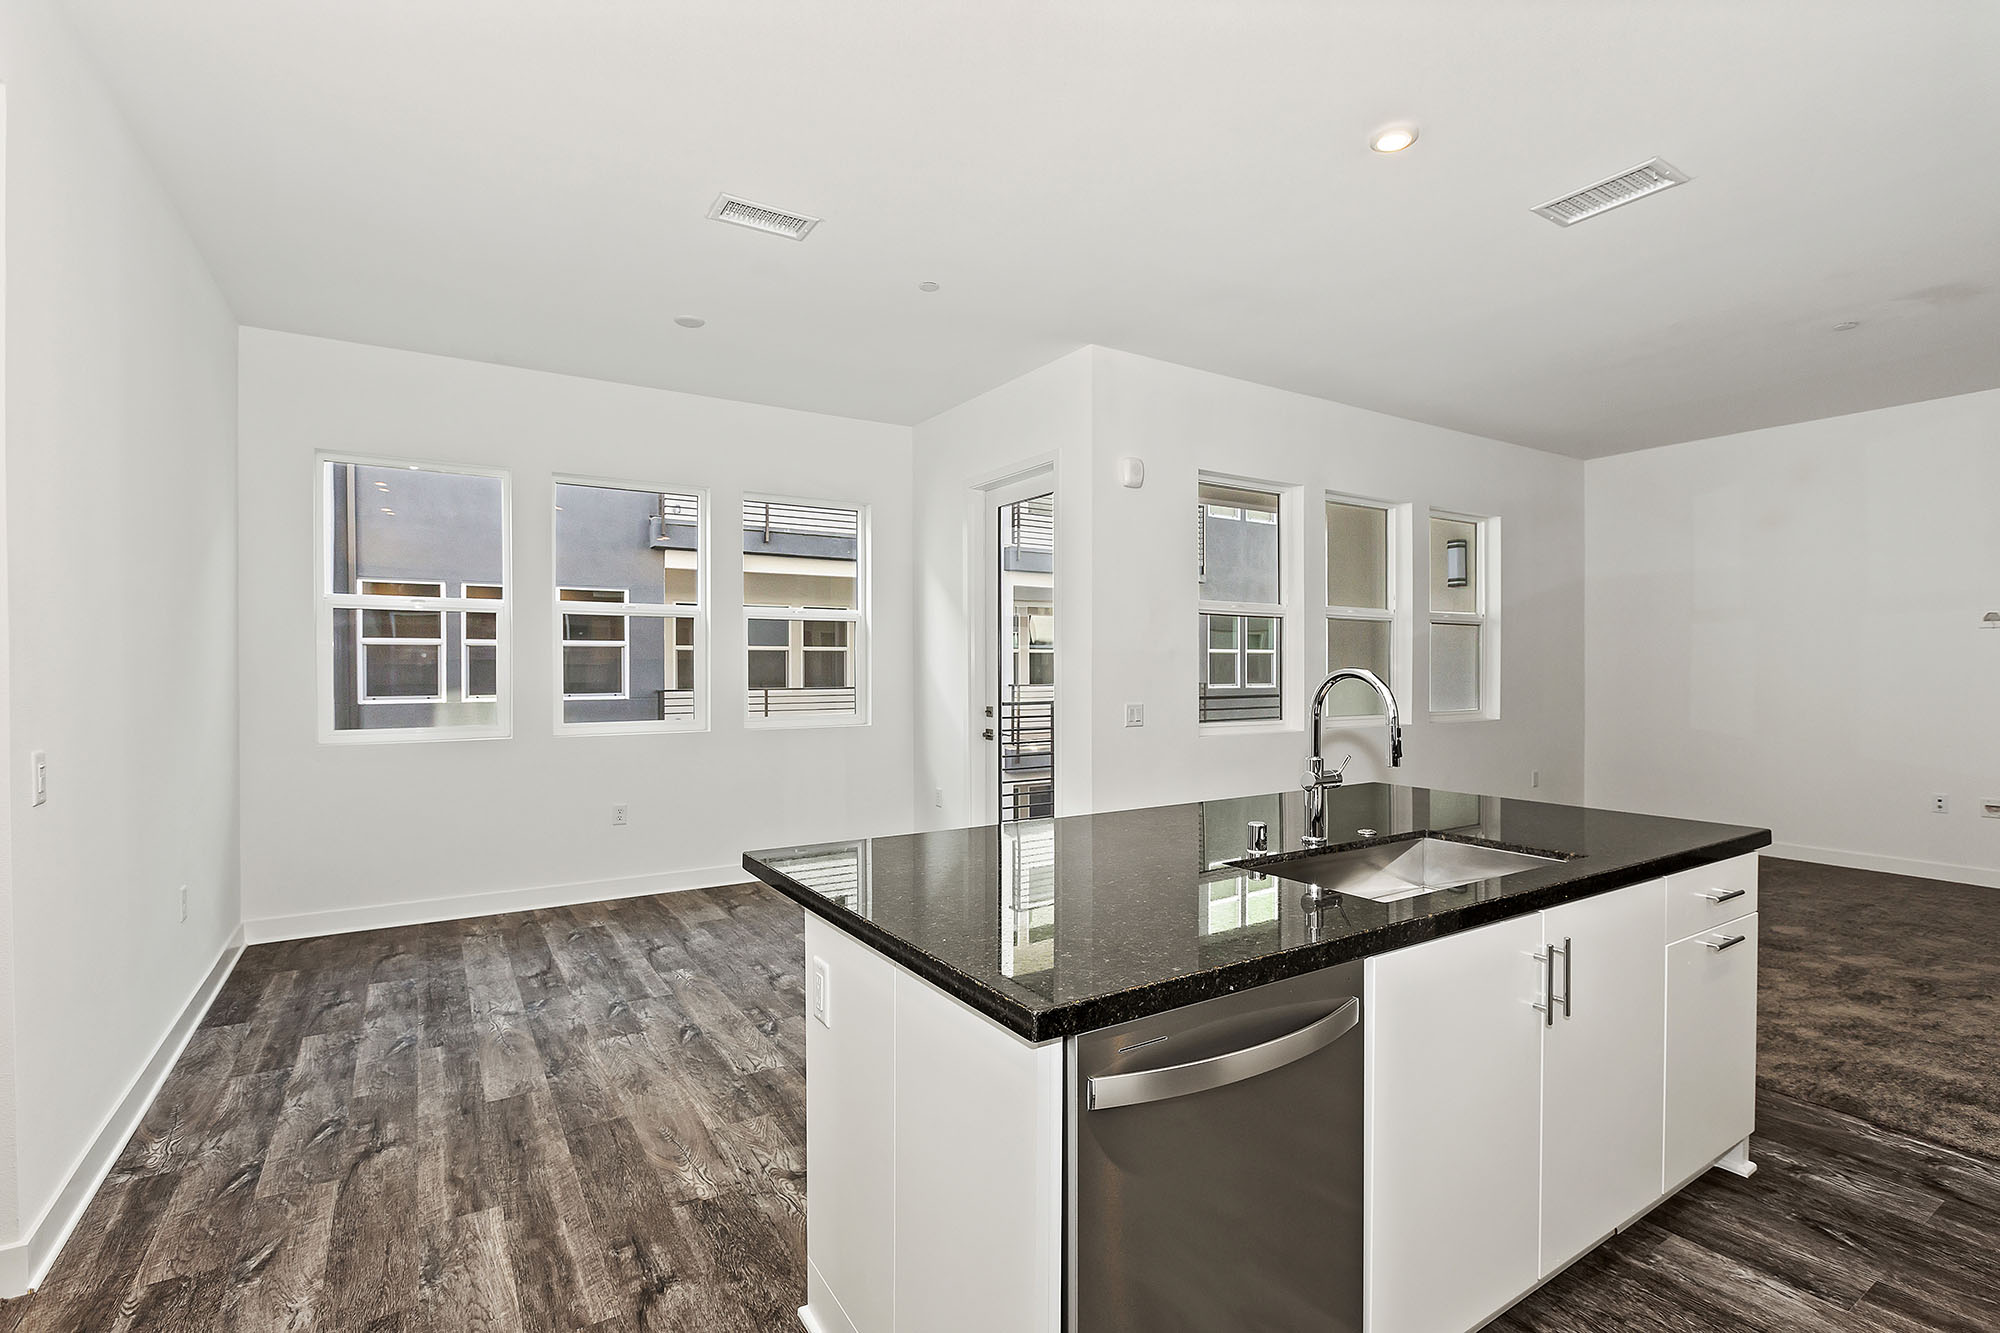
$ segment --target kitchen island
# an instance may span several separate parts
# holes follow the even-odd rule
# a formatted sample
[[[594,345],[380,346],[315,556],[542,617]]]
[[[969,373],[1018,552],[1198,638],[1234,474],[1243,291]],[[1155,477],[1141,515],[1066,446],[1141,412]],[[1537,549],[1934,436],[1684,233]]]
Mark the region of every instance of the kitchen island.
[[[808,911],[808,1325],[823,1333],[957,1328],[1012,1333],[1202,1327],[1193,1296],[1269,1267],[1274,1276],[1301,1269],[1280,1253],[1293,1235],[1313,1235],[1315,1285],[1240,1318],[1382,1333],[1447,1333],[1475,1327],[1712,1164],[1746,1170],[1754,1075],[1755,851],[1771,842],[1765,830],[1381,784],[1328,792],[1325,848],[1302,847],[1303,795],[1293,793],[755,852],[743,864]],[[1217,1175],[1193,1203],[1120,1137],[1165,1099],[1184,1129],[1216,1145]],[[1425,847],[1474,858],[1453,874],[1391,882]],[[1263,1210],[1221,1198],[1225,1178],[1267,1197]],[[1257,1176],[1275,1156],[1291,1159],[1281,1177]],[[1312,1189],[1284,1216],[1294,1179]],[[1179,1090],[1141,1092],[1165,1076]]]

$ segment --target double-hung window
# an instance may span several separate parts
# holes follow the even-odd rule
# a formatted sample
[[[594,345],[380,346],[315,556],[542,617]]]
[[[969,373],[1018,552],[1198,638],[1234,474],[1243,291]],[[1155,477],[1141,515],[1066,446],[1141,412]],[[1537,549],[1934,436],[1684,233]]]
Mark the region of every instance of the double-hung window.
[[[1429,711],[1434,715],[1497,716],[1490,607],[1495,523],[1489,519],[1433,512],[1429,524],[1429,678]]]
[[[1387,505],[1343,498],[1329,498],[1325,506],[1327,533],[1326,606],[1326,667],[1329,672],[1350,666],[1368,669],[1394,689],[1395,645],[1395,512]],[[1344,681],[1329,693],[1324,710],[1329,717],[1377,717],[1383,712],[1380,696],[1361,682]]]
[[[506,643],[510,625],[508,596],[508,487],[502,472],[322,456],[318,473],[321,668],[320,735],[330,741],[505,736],[509,726]]]
[[[556,484],[554,523],[555,613],[558,621],[559,729],[574,732],[686,729],[705,723],[705,702],[697,672],[703,614],[702,587],[703,499],[695,492],[564,479]]]
[[[866,528],[864,511],[854,507],[748,497],[742,511],[747,683],[746,716],[752,724],[863,718],[866,629]]]
[[[1284,612],[1282,589],[1280,498],[1279,493],[1204,478],[1199,485],[1197,537],[1198,585],[1198,718],[1201,723],[1274,720],[1282,716],[1281,642]]]

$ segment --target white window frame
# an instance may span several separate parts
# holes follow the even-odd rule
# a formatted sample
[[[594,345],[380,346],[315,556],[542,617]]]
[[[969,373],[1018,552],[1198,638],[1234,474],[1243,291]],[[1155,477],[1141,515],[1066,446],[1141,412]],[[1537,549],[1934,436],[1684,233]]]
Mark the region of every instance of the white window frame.
[[[709,489],[684,484],[590,475],[560,474],[553,477],[550,493],[550,572],[561,567],[555,515],[562,485],[628,491],[653,495],[692,496],[696,502],[696,603],[647,603],[630,601],[629,589],[553,586],[553,726],[557,736],[583,736],[707,730],[711,675],[709,667],[709,620],[711,551],[711,497]],[[630,699],[631,617],[694,621],[694,685],[691,717],[582,721],[566,720],[564,704],[570,701]],[[590,608],[581,614],[614,614],[625,618],[620,695],[569,695],[562,691],[564,649],[569,646],[611,646],[608,640],[568,641],[563,633],[565,609]],[[626,595],[619,604],[562,602],[564,590],[621,592]],[[677,649],[669,633],[665,671],[671,689],[678,678]]]
[[[1322,550],[1331,543],[1331,531],[1326,529],[1325,504],[1337,504],[1380,511],[1385,515],[1385,567],[1386,609],[1340,606],[1326,600],[1329,595],[1322,576],[1321,594],[1328,622],[1339,620],[1385,623],[1389,626],[1390,686],[1399,700],[1408,698],[1406,674],[1408,626],[1408,611],[1402,592],[1407,547],[1404,530],[1411,525],[1408,504],[1330,491],[1324,495],[1319,518],[1325,543]],[[1379,711],[1373,714],[1326,716],[1324,727],[1363,726],[1380,727],[1383,714]],[[1324,660],[1321,678],[1336,668],[1335,662]],[[1323,632],[1318,652],[1326,653],[1326,638]]]
[[[1429,571],[1422,591],[1430,632],[1440,625],[1467,625],[1477,627],[1479,653],[1479,701],[1476,709],[1440,711],[1433,706],[1428,655],[1435,645],[1428,642],[1425,686],[1427,717],[1434,722],[1495,721],[1500,717],[1498,656],[1498,542],[1499,518],[1431,508],[1425,524],[1425,552],[1430,548],[1429,518],[1472,524],[1475,528],[1474,586],[1476,611],[1471,613],[1442,612],[1431,608]]]
[[[497,614],[496,629],[503,643],[511,641],[513,600],[506,590],[512,588],[512,480],[509,471],[477,465],[326,451],[314,453],[313,486],[317,533],[313,593],[316,605],[317,671],[317,737],[324,744],[356,745],[506,739],[512,736],[513,695],[510,654],[496,651],[495,721],[490,724],[338,729],[334,726],[334,668],[335,616],[369,609],[438,612],[442,632],[451,613],[471,610]],[[452,597],[417,598],[332,590],[334,533],[331,526],[330,464],[442,473],[496,479],[500,484],[501,598],[472,600]],[[406,699],[376,702],[437,703],[446,701]],[[357,623],[357,662],[361,658]],[[357,681],[357,699],[365,692]]]
[[[1276,622],[1278,641],[1272,654],[1279,709],[1278,717],[1199,721],[1202,692],[1268,688],[1247,685],[1247,626],[1238,619],[1233,685],[1220,686],[1209,683],[1210,658],[1221,650],[1212,650],[1203,636],[1195,702],[1199,730],[1222,732],[1253,730],[1291,729],[1294,710],[1285,705],[1288,645],[1294,631],[1290,619],[1294,557],[1287,545],[1297,540],[1298,487],[1282,483],[1203,471],[1197,476],[1197,508],[1207,509],[1199,494],[1202,485],[1213,485],[1271,495],[1277,503],[1277,510],[1268,520],[1234,506],[1215,505],[1217,515],[1235,515],[1236,521],[1273,523],[1279,528],[1277,582],[1280,601],[1272,604],[1214,601],[1200,595],[1205,591],[1199,553],[1197,557],[1197,621],[1206,616],[1271,618]]]
[[[578,585],[562,585],[556,589],[558,624],[563,632],[560,640],[561,656],[566,659],[567,650],[573,647],[602,649],[616,647],[619,653],[619,690],[615,693],[572,693],[563,687],[561,694],[562,701],[617,701],[630,699],[630,640],[629,619],[632,605],[628,589]],[[620,622],[621,636],[618,640],[596,639],[570,639],[567,635],[566,618],[573,614],[615,618]],[[568,593],[616,593],[618,602],[570,600],[563,596]]]
[[[470,615],[476,613],[462,613],[461,618],[461,657],[460,690],[461,698],[467,702],[497,702],[498,695],[481,695],[472,693],[470,686],[471,676],[471,650],[475,647],[490,647],[494,649],[496,661],[496,688],[497,681],[498,639],[474,639],[470,634]],[[474,598],[472,589],[479,588],[504,592],[499,585],[487,583],[463,583],[461,587],[461,596],[467,600],[499,600]],[[496,634],[499,627],[496,620]]]
[[[743,506],[768,503],[850,511],[856,515],[855,609],[749,604],[746,591],[739,586],[744,648],[742,716],[748,729],[783,729],[867,726],[870,720],[868,649],[871,609],[871,514],[869,506],[859,502],[748,491],[741,496]],[[855,703],[854,713],[789,713],[764,716],[750,713],[750,696],[757,691],[748,684],[749,623],[755,620],[789,621],[786,688],[804,688],[804,621],[844,621],[850,625],[850,653]],[[740,548],[742,522],[740,508],[735,517]],[[760,651],[777,651],[775,646]]]

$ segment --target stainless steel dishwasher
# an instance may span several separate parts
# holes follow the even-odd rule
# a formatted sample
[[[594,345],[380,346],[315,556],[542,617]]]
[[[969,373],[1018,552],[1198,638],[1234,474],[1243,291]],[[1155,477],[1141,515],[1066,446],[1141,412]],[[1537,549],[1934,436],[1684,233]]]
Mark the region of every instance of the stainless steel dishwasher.
[[[1360,1333],[1362,1325],[1363,1033],[1360,1023],[1363,965],[1356,961],[1077,1037],[1069,1049],[1068,1333]]]

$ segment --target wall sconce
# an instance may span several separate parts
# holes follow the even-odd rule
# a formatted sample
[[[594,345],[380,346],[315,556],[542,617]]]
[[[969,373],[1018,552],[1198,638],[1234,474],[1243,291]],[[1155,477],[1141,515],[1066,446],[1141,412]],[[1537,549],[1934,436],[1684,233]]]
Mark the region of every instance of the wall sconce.
[[[1453,588],[1461,588],[1469,586],[1469,543],[1462,539],[1447,541],[1445,548],[1446,586]]]

